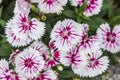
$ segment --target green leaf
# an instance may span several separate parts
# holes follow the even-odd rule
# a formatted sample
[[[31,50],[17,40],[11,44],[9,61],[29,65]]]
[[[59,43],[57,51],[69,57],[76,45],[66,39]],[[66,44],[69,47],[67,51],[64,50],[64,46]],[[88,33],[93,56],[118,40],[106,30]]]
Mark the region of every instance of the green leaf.
[[[0,17],[1,19],[3,7],[1,7],[0,10]]]
[[[83,13],[85,10],[87,6],[88,2],[88,0],[85,0],[83,5],[82,6],[81,5],[79,9],[79,13]]]
[[[86,19],[82,19],[83,24],[84,23],[87,23],[90,27],[90,29],[97,29],[98,27],[98,23],[97,25],[96,20],[93,20],[89,18],[88,20]]]
[[[51,27],[50,23],[46,23],[46,31],[50,34],[52,29],[52,25]]]
[[[0,24],[4,29],[6,25],[6,21],[2,19],[0,19]]]
[[[77,22],[80,23],[81,23],[81,18],[77,16]]]
[[[3,12],[1,18],[2,16],[2,20],[3,19],[6,21],[11,18],[14,14],[13,15],[13,10],[15,6],[15,2],[14,1],[10,3],[9,4],[9,5],[3,7]]]
[[[110,24],[114,25],[113,26],[117,24],[120,24],[120,15],[116,16],[110,21]]]
[[[113,12],[112,8],[113,7],[109,8],[108,12],[108,16],[110,20],[112,19],[114,15]]]
[[[92,20],[94,21],[99,25],[103,23],[105,23],[107,22],[103,19],[99,17],[93,17]]]
[[[66,10],[62,12],[64,13],[63,14],[68,17],[71,18],[75,18],[76,16],[75,17],[75,12],[72,10]]]
[[[9,56],[11,52],[10,49],[6,49],[2,46],[0,46],[0,56],[3,56],[1,57],[5,56]]]
[[[39,10],[35,5],[31,4],[31,9],[34,13],[38,14],[39,12]]]
[[[60,73],[59,71],[60,77],[65,78],[73,77],[75,74],[71,71],[61,71]]]
[[[110,7],[110,4],[108,3],[103,3],[101,10],[101,12],[99,14],[100,18],[101,17],[105,16],[108,11]]]

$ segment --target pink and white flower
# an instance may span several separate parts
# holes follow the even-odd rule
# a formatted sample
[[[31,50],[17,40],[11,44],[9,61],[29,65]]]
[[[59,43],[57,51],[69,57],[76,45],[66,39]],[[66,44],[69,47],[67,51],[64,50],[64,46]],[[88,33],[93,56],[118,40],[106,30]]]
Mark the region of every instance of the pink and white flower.
[[[12,43],[12,46],[18,47],[27,45],[28,44],[31,42],[31,39],[27,37],[28,38],[23,38],[16,35],[14,31],[12,29],[14,25],[15,27],[14,22],[13,20],[10,20],[7,24],[5,32],[7,39],[7,40],[11,45]]]
[[[45,67],[47,70],[52,68],[58,65],[59,63],[55,61],[56,60],[52,57],[48,59],[45,63]]]
[[[5,59],[1,59],[0,62],[0,75],[4,73],[4,72],[8,72],[9,70],[9,64]]]
[[[17,75],[17,73],[15,71],[11,70],[9,70],[9,64],[5,59],[1,59],[0,62],[0,80],[28,80],[23,76]]]
[[[102,5],[103,1],[104,0],[88,0],[87,2],[87,6],[83,14],[86,16],[92,16],[98,14],[101,10]],[[69,0],[71,1],[71,5],[76,7],[77,6],[82,6],[85,2],[85,0]]]
[[[95,50],[99,50],[101,47],[100,46],[100,42],[98,41],[98,37],[96,35],[88,37],[87,31],[89,27],[87,24],[81,24],[83,25],[83,29],[82,32],[83,30],[82,35],[80,39],[79,44],[78,46],[80,51],[84,53],[88,53]]]
[[[101,43],[101,47],[105,50],[106,50],[112,53],[116,53],[120,51],[120,25],[116,25],[113,29],[113,30],[111,33],[110,27],[108,23],[104,23],[106,24],[101,24],[100,27],[99,29],[98,27],[97,34]]]
[[[53,57],[56,59],[54,60],[60,61],[60,55],[62,51],[59,51],[57,50],[53,52]]]
[[[41,54],[43,58],[45,60],[47,60],[49,56],[49,51],[46,45],[40,41],[34,41],[30,46],[30,47],[39,52],[40,56]]]
[[[51,69],[49,70],[48,70],[40,74],[37,78],[29,79],[27,80],[57,80],[57,76],[55,72]]]
[[[74,48],[70,51],[72,52],[66,52],[68,53],[62,52],[64,53],[60,54],[60,62],[65,66],[70,66],[71,64],[72,70],[75,72],[73,73],[79,74],[79,73],[83,68],[86,64],[87,63],[86,60],[86,55],[80,52],[79,52],[77,48]]]
[[[84,4],[85,0],[69,0],[71,1],[71,5],[77,7],[78,6],[82,6]]]
[[[37,41],[33,42],[30,46],[30,48],[32,48],[37,51],[38,51],[41,56],[42,56],[45,61],[45,62],[44,70],[48,69],[46,70],[50,69],[58,64],[58,62],[56,62],[55,58],[54,60],[54,51],[52,52],[51,50],[51,55],[46,45],[40,41]],[[56,56],[57,54],[57,52],[55,50]],[[59,56],[57,56],[57,57],[58,57]]]
[[[54,44],[56,47],[57,48],[59,49],[57,50],[61,50],[70,51],[68,50],[72,49],[73,46],[74,48],[75,44],[76,46],[79,41],[80,37],[82,33],[82,26],[74,21],[69,19],[65,19],[64,21],[58,21],[54,27],[51,33],[51,40],[54,41],[55,41]]]
[[[54,44],[55,41],[50,41],[49,44],[50,50],[53,51],[57,48],[56,47]]]
[[[36,40],[40,39],[43,35],[45,31],[45,24],[42,22],[41,22],[34,18],[30,19],[28,17],[26,14],[18,14],[14,16],[13,19],[14,26],[12,26],[12,30],[14,31],[15,35],[16,35],[21,38],[24,39],[29,38],[35,40]]]
[[[41,76],[40,74],[40,80],[56,80],[57,78],[57,76],[53,70],[49,70],[45,71]]]
[[[101,50],[97,50],[95,51],[90,53],[90,51],[87,55],[87,62],[88,62],[86,66],[81,69],[81,72],[79,72],[79,75],[83,77],[94,77],[98,75],[104,73],[102,72],[106,72],[104,71],[108,68],[109,64],[109,60],[107,56],[102,56],[102,51]]]
[[[3,73],[5,74],[0,75],[0,80],[27,80],[24,76],[18,75],[17,74],[17,73],[12,70],[8,70],[10,71]]]
[[[44,67],[45,63],[42,57],[39,53],[39,52],[31,48],[29,48],[25,50],[16,56],[15,60],[15,64],[16,68],[15,69],[18,74],[23,75],[27,78],[31,78],[36,77],[38,76],[40,71],[42,71],[42,70]]]
[[[63,6],[65,6],[67,2],[67,0],[43,0],[41,3],[40,1],[38,6],[41,12],[46,13],[57,13],[58,14],[62,12],[63,9],[64,11]]]
[[[101,10],[102,5],[103,1],[104,0],[88,0],[88,4],[86,9],[83,14],[86,16],[92,16],[98,14]]]
[[[14,13],[17,14],[24,13],[28,15],[30,11],[30,5],[29,0],[16,0],[15,8],[14,9]]]
[[[21,51],[18,49],[10,55],[9,62],[12,62],[10,63],[14,64],[15,58],[18,54],[20,54]]]

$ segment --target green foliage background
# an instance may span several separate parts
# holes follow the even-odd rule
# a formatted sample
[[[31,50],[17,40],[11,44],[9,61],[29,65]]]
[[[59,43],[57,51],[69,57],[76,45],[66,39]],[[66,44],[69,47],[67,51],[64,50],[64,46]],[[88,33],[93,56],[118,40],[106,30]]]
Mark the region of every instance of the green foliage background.
[[[89,36],[95,34],[96,34],[96,30],[99,26],[102,23],[106,23],[106,22],[110,24],[110,25],[112,29],[115,25],[120,24],[120,0],[104,0],[103,4],[102,9],[99,15],[97,15],[90,17],[86,17],[82,15],[82,11],[85,9],[86,5],[84,4],[82,7],[78,8],[78,7],[76,8],[70,5],[70,3],[69,3],[63,8],[65,9],[60,15],[52,14],[45,14],[46,18],[46,20],[44,21],[42,21],[46,23],[46,32],[43,38],[42,39],[43,42],[48,46],[48,45],[50,38],[49,39],[50,33],[53,27],[58,20],[62,20],[66,18],[70,18],[80,23],[88,23],[90,25]],[[6,58],[8,60],[9,57],[12,52],[18,48],[16,48],[11,46],[6,40],[5,34],[4,34],[6,23],[11,17],[12,19],[13,14],[13,10],[15,5],[15,0],[3,0],[1,4],[0,2],[0,58]],[[64,67],[64,71],[58,71],[58,72],[60,75],[60,80],[70,80],[78,76],[72,73],[74,72],[70,71],[70,68],[68,68]],[[38,8],[34,5],[36,4],[31,4],[32,8],[31,9],[32,12],[30,14],[31,17],[35,17],[40,20],[41,20],[41,16],[40,16]],[[110,65],[116,65],[117,63],[115,57],[116,56],[120,57],[120,53],[119,53],[115,55],[109,53],[105,51],[104,54],[105,55],[109,56],[110,60]],[[94,80],[97,78],[90,78],[92,79],[86,78],[82,78],[79,80]],[[19,48],[22,49],[23,49],[23,47]],[[105,72],[103,75],[106,74]],[[102,75],[98,76],[99,77]]]

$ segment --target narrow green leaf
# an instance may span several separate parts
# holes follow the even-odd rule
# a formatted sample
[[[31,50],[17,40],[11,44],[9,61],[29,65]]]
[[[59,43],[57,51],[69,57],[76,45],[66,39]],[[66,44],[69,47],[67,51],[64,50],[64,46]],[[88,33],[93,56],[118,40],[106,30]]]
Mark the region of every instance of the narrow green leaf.
[[[110,24],[114,25],[113,26],[117,24],[120,24],[120,15],[116,16],[110,21]]]
[[[0,56],[3,56],[1,57],[5,56],[9,56],[11,52],[9,49],[5,49],[5,48],[0,46]]]
[[[31,4],[31,9],[34,13],[38,14],[39,12],[39,10],[35,5]]]
[[[114,15],[113,12],[112,8],[109,8],[108,12],[108,16],[110,20],[112,19]]]
[[[80,23],[81,23],[81,18],[77,16],[77,22]]]
[[[50,23],[46,23],[46,31],[50,34],[52,29],[52,25],[51,27]]]
[[[77,17],[75,16],[75,12],[71,10],[65,10],[64,12],[63,10],[63,14],[68,17],[73,18]]]
[[[99,17],[92,17],[93,22],[94,21],[99,25],[106,22],[105,20]]]
[[[0,19],[0,24],[4,29],[6,25],[6,21],[2,19]]]
[[[3,7],[1,7],[0,10],[0,17],[1,19]]]
[[[68,78],[74,76],[75,74],[71,71],[61,71],[60,73],[59,71],[60,77],[64,78]]]
[[[83,5],[79,8],[79,13],[83,13],[85,10],[87,6],[88,2],[88,0],[85,0]]]

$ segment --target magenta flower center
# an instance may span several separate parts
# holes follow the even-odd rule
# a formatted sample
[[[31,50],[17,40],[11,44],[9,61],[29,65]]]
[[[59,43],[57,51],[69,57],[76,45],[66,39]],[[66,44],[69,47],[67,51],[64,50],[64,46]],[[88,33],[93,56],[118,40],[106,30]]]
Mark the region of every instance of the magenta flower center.
[[[87,67],[91,67],[94,68],[99,65],[99,61],[98,60],[94,58],[90,58],[90,65]]]
[[[67,38],[71,35],[70,28],[71,27],[66,27],[66,30],[65,28],[60,32],[60,36],[64,38],[62,39],[69,39]]]
[[[80,5],[84,3],[84,0],[79,0],[78,3]]]
[[[47,0],[47,4],[49,5],[53,4],[53,0]]]
[[[107,36],[106,41],[113,43],[115,42],[116,33],[115,35],[115,33],[109,34],[111,33],[107,32],[106,35]]]
[[[91,4],[94,4],[95,2],[95,0],[89,0],[90,5]]]
[[[32,24],[36,21],[34,20],[35,21],[28,20],[26,16],[24,15],[20,15],[21,21],[22,22],[18,24],[20,24],[20,28],[19,26],[20,30],[19,32],[24,32],[25,33],[29,31],[31,31],[31,29],[35,29],[36,28],[32,26],[34,25],[37,26],[34,24]]]
[[[30,68],[35,64],[33,60],[29,58],[24,61],[24,65],[29,68]]]
[[[78,54],[71,54],[71,57],[67,57],[71,59],[71,63],[74,64],[78,64],[76,63],[81,61],[79,58],[81,57],[76,55]]]

